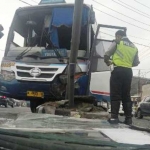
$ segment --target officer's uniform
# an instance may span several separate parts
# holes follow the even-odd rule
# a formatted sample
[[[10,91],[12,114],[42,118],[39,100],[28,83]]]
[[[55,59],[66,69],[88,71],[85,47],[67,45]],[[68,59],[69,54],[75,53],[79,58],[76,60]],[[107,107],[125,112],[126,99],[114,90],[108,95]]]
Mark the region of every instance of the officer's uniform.
[[[112,56],[112,61],[114,65],[114,69],[111,74],[110,83],[110,89],[111,109],[111,118],[115,118],[114,119],[118,118],[118,116],[120,105],[121,100],[123,104],[123,108],[125,113],[126,119],[132,117],[132,105],[130,93],[131,87],[131,83],[133,74],[132,73],[132,69],[130,69],[134,66],[136,66],[139,64],[138,51],[136,47],[134,45],[127,37],[123,37],[120,43],[113,42],[109,49],[105,54],[105,62],[109,61],[108,60],[108,58]]]

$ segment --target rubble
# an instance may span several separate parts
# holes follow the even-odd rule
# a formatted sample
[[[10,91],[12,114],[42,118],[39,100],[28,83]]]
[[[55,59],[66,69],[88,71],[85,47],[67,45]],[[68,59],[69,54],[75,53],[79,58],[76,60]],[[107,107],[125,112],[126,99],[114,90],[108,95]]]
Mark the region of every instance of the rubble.
[[[91,97],[75,97],[75,104],[74,108],[70,109],[69,106],[69,102],[68,100],[64,100],[52,102],[48,102],[41,105],[37,107],[37,113],[53,114],[56,115],[67,116],[79,118],[97,119],[108,119],[109,113],[108,114],[107,109],[101,106],[98,106],[97,107],[95,98]]]

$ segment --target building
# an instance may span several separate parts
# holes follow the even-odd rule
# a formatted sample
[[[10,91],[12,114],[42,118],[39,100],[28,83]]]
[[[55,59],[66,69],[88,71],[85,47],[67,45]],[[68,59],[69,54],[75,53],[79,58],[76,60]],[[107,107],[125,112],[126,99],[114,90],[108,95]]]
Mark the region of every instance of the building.
[[[141,78],[137,77],[133,77],[131,87],[131,96],[138,95],[140,95],[141,97],[142,92],[142,88],[145,84],[146,85],[150,83],[150,79],[146,78],[143,78],[139,77]]]

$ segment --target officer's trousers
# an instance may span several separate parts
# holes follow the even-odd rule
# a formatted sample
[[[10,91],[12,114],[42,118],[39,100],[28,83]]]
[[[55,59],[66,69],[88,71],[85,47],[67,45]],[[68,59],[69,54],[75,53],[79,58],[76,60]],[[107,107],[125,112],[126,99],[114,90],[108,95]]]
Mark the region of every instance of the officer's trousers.
[[[130,117],[132,112],[132,105],[130,93],[131,88],[132,76],[133,76],[132,69],[123,67],[115,67],[111,74],[110,83],[110,90],[111,108],[111,113],[114,118],[118,116],[119,109],[121,100],[123,104],[123,107],[125,114],[126,117]]]

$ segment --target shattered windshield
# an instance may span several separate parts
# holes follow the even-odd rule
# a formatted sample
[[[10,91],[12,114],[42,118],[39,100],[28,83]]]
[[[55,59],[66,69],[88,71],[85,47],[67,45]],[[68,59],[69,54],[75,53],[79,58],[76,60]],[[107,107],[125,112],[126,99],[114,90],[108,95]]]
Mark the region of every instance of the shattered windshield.
[[[72,27],[73,7],[69,6],[65,8],[55,8],[51,7],[44,9],[46,8],[35,9],[21,10],[21,9],[17,11],[13,20],[12,26],[12,30],[10,32],[9,36],[10,40],[8,53],[7,56],[12,56],[10,57],[17,55],[16,59],[19,60],[23,58],[25,56],[36,57],[41,59],[44,58],[53,58],[57,57],[59,59],[63,58],[67,58],[70,56],[71,40]],[[85,53],[81,55],[80,53],[78,57],[84,57],[88,47],[86,38],[88,38],[87,28],[88,29],[87,23],[88,19],[87,17],[88,11],[87,13],[88,8],[83,8],[85,9],[85,13],[83,15],[83,24],[81,28],[81,39],[79,47],[80,50],[85,51]],[[62,16],[61,20],[60,21],[59,15],[60,17]],[[68,19],[67,19],[63,17],[68,17]],[[16,54],[19,53],[18,55]],[[36,54],[39,53],[41,54]]]
[[[50,26],[50,23],[52,11],[50,9],[49,11],[43,10],[39,11],[30,10],[26,11],[18,11],[18,13],[16,13],[13,23],[12,40],[12,46],[19,47],[52,47],[49,35],[48,30]]]

